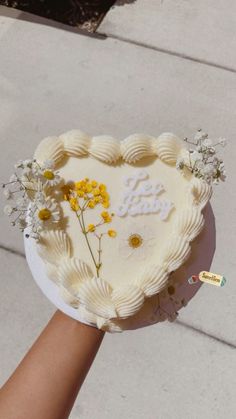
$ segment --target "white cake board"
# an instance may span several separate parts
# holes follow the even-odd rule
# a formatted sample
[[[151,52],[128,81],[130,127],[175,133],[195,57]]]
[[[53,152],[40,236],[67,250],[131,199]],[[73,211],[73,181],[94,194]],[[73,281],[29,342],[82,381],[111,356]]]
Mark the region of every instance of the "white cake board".
[[[24,233],[24,242],[26,258],[27,261],[32,274],[35,281],[45,296],[61,311],[74,319],[91,326],[96,327],[96,325],[88,322],[81,318],[78,311],[64,302],[64,301],[60,295],[58,287],[47,275],[44,262],[43,261],[38,254],[36,247],[36,243],[34,239],[30,238],[26,238]]]

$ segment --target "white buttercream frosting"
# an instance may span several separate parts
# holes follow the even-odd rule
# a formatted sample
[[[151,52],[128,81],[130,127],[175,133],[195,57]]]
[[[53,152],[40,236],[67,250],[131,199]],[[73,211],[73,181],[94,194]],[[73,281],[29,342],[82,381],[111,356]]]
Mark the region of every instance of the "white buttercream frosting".
[[[61,261],[65,258],[66,259],[71,257],[72,253],[71,242],[69,236],[62,230],[51,230],[45,231],[40,235],[40,241],[38,245],[38,251],[42,259],[50,263],[55,265],[59,265]]]
[[[179,215],[176,221],[176,231],[178,231],[180,235],[180,236],[184,236],[185,240],[192,241],[201,231],[204,226],[204,218],[199,208],[191,207],[189,208],[183,209]]]
[[[190,247],[189,242],[185,240],[185,238],[177,236],[172,236],[169,243],[168,244],[163,250],[161,253],[161,258],[159,258],[163,261],[162,266],[169,272],[175,271],[176,270],[185,262],[188,257],[190,253]]]
[[[126,318],[136,313],[141,307],[144,302],[144,294],[141,289],[137,286],[133,284],[127,284],[114,289],[111,297],[117,312],[119,318]]]
[[[60,162],[64,155],[64,146],[62,140],[56,137],[47,137],[41,141],[38,146],[35,152],[34,157],[38,162],[42,163],[46,161],[47,160],[51,160],[55,162],[56,165]]]
[[[203,209],[206,205],[210,199],[212,195],[212,187],[206,182],[200,179],[195,177],[196,178],[193,178],[191,183],[190,186],[193,197],[193,204],[199,206],[200,209]]]
[[[176,161],[180,152],[183,147],[181,140],[178,137],[171,133],[162,133],[157,139],[155,147],[158,155],[165,163],[171,164],[175,164]]]
[[[158,293],[165,288],[167,279],[168,279],[168,272],[161,267],[157,265],[152,265],[154,266],[149,266],[145,268],[143,273],[139,278],[134,281],[142,290],[146,297],[150,297]]]
[[[144,158],[149,156],[153,156],[155,154],[154,143],[156,141],[153,137],[143,134],[134,134],[121,141],[121,151],[124,162],[125,161],[130,164],[131,163],[135,163],[140,160]]]
[[[120,158],[120,146],[119,141],[110,136],[106,136],[105,135],[101,136],[97,136],[92,138],[91,143],[89,150],[90,155],[96,158],[109,164],[114,163]]]
[[[90,281],[86,281],[81,285],[79,295],[80,302],[84,305],[86,309],[99,316],[104,317],[108,319],[117,317],[117,315],[113,301],[111,299],[112,288],[109,283],[105,281],[101,278],[93,277]]]
[[[80,286],[83,282],[92,278],[93,278],[93,273],[90,267],[85,263],[81,260],[75,257],[70,258],[66,258],[60,266],[58,271],[58,275],[59,279],[61,285],[67,289],[74,297],[78,295]]]
[[[65,154],[69,156],[83,156],[87,154],[88,154],[89,147],[91,142],[91,138],[85,133],[79,130],[72,130],[70,131],[65,133],[60,136],[59,139],[61,139],[63,143]]]

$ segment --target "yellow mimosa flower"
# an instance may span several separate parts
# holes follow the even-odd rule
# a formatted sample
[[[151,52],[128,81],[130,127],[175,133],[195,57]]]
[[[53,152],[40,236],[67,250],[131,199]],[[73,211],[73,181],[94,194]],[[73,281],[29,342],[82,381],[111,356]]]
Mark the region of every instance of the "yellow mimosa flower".
[[[90,208],[94,208],[96,204],[95,204],[94,200],[90,200],[88,204],[89,209]]]
[[[117,232],[115,230],[109,229],[111,230],[107,230],[109,231],[107,232],[109,236],[109,237],[114,238],[117,236]]]
[[[77,196],[80,197],[84,197],[85,192],[81,190],[77,190],[76,193],[77,191]]]
[[[84,190],[86,193],[90,193],[92,190],[92,185],[89,183],[87,183],[84,188]]]
[[[105,208],[109,208],[110,207],[110,203],[107,199],[106,201],[103,201],[102,206]]]
[[[77,199],[78,198],[73,197],[69,199],[70,205],[72,210],[74,211],[78,211],[80,207],[79,206]]]
[[[95,204],[97,204],[101,202],[101,198],[99,196],[95,196],[93,200],[94,200]]]
[[[106,191],[101,191],[100,196],[101,194],[101,197],[105,200],[109,200],[110,196],[109,195]]]
[[[105,223],[110,223],[112,221],[112,217],[111,216],[107,211],[103,211],[101,214],[102,217]]]
[[[78,181],[80,182],[75,182],[75,188],[79,190],[81,189],[83,185],[82,181]]]
[[[90,232],[94,232],[95,230],[95,225],[93,224],[89,224],[87,228],[87,231]]]
[[[99,190],[102,192],[106,191],[106,185],[102,184],[99,185]]]
[[[94,196],[99,196],[100,194],[100,193],[99,189],[93,189],[92,193],[93,193]]]
[[[98,184],[97,181],[93,180],[91,182],[92,187],[95,188],[96,188]]]

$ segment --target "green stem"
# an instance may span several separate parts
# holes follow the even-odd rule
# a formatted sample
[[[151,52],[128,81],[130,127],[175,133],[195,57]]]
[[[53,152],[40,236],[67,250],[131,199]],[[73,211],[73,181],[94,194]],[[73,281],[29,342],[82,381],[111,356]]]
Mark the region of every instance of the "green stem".
[[[79,220],[81,228],[86,240],[87,246],[88,244],[89,251],[91,255],[92,259],[96,269],[97,276],[99,277],[99,266],[97,264],[92,251],[90,244],[88,239],[86,230],[85,225],[83,213],[83,209],[81,212],[81,219],[80,221],[80,216],[76,213],[77,216]]]
[[[101,245],[102,233],[98,238],[99,242],[98,255],[99,255],[98,258],[98,269],[100,269],[102,265],[101,260],[101,254],[102,252]]]

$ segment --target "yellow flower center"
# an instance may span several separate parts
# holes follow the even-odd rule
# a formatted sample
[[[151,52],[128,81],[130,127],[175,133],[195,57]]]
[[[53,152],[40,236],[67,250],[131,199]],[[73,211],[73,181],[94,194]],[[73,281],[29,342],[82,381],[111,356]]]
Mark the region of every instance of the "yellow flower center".
[[[49,170],[45,170],[43,174],[44,177],[49,180],[53,180],[55,177],[54,173],[53,172]]]
[[[41,209],[38,213],[38,218],[43,221],[49,220],[51,216],[51,212],[48,208],[45,208]]]
[[[129,246],[133,248],[137,248],[141,246],[143,242],[143,241],[142,237],[138,234],[133,234],[129,237],[128,242]]]

